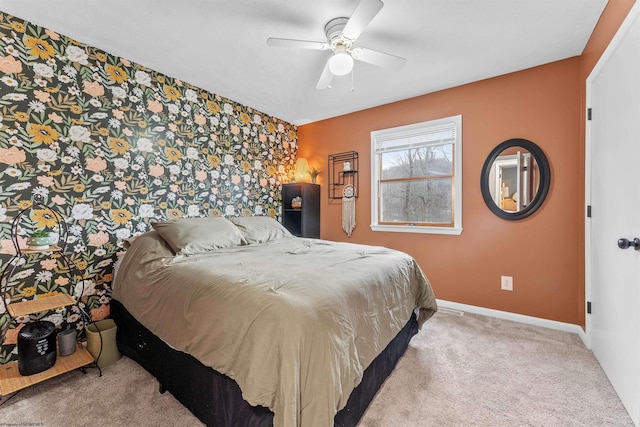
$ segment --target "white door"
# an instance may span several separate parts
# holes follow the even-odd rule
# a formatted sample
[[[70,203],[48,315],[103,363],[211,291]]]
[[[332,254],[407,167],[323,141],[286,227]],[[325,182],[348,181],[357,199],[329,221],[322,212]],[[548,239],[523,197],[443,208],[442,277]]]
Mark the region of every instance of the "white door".
[[[618,239],[625,238],[632,240],[640,235],[640,24],[638,2],[636,4],[587,80],[587,105],[592,108],[592,119],[587,122],[587,204],[591,206],[591,218],[586,221],[586,264],[587,298],[591,303],[591,314],[587,314],[587,333],[592,349],[635,424],[640,427],[640,252],[632,247],[625,249],[618,248]]]

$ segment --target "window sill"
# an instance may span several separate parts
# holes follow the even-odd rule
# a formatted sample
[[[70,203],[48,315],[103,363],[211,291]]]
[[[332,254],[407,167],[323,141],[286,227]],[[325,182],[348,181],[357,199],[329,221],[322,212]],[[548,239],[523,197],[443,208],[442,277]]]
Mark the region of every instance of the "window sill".
[[[387,232],[415,233],[422,234],[435,234],[456,235],[460,235],[462,232],[462,228],[450,227],[440,227],[422,226],[392,225],[378,225],[372,224],[371,226],[372,231]]]

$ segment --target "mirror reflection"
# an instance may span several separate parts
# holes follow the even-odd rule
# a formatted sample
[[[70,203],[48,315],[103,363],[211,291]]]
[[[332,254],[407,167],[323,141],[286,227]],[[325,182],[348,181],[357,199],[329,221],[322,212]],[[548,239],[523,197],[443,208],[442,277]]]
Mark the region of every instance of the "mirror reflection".
[[[485,160],[482,170],[480,184],[482,196],[488,208],[497,216],[506,220],[518,220],[526,218],[532,214],[543,204],[550,187],[551,174],[549,162],[540,148],[534,143],[528,140],[520,138],[515,138],[504,141],[494,148]]]
[[[538,164],[529,151],[519,146],[512,146],[502,151],[494,161],[489,172],[489,183],[488,188],[492,199],[496,206],[505,212],[514,213],[520,212],[528,206],[535,197],[539,189],[540,183],[540,173]]]

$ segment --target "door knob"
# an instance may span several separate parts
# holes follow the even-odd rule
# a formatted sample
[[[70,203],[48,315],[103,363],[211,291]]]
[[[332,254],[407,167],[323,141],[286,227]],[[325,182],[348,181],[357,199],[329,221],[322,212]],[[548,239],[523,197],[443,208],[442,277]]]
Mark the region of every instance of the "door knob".
[[[626,238],[622,238],[618,240],[618,247],[622,249],[626,249],[631,247],[636,250],[640,252],[640,238],[635,238],[631,240]]]

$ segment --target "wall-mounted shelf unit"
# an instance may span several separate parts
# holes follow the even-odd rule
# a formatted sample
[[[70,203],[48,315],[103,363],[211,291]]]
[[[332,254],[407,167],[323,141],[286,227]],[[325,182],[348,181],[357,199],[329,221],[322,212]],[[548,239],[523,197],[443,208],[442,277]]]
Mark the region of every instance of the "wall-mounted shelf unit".
[[[354,189],[354,196],[359,197],[358,188],[359,180],[358,176],[359,164],[358,153],[354,151],[328,155],[328,172],[329,186],[328,184],[329,199],[342,199],[342,191],[345,185],[352,185]]]

